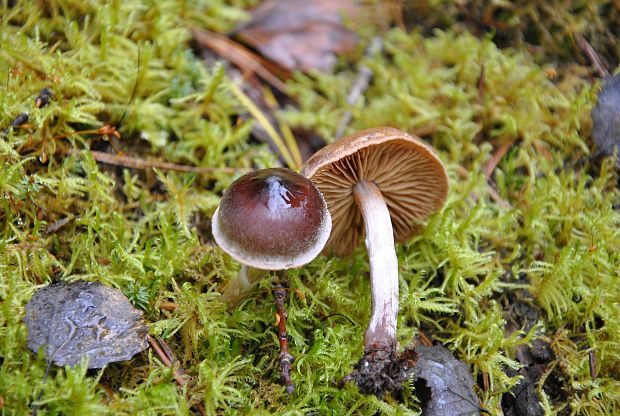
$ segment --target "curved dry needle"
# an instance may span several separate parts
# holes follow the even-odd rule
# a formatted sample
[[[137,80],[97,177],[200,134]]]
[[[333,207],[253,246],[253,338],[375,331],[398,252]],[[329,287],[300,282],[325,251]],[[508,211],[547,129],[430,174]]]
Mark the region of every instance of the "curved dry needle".
[[[65,322],[69,324],[70,330],[69,335],[65,341],[56,349],[52,355],[48,357],[48,361],[42,382],[43,385],[46,381],[52,364],[58,352],[62,350],[75,335],[77,331],[77,325],[69,317],[65,317]],[[36,400],[32,405],[32,416],[37,416],[37,404],[41,399],[43,392],[42,388]]]
[[[180,365],[173,352],[164,339],[159,336],[155,336],[147,335],[147,340],[151,347],[162,361],[164,365],[172,370],[174,378],[179,388],[184,389],[188,381],[185,371]],[[199,402],[194,405],[199,414],[202,416],[206,415],[206,411],[202,402]]]

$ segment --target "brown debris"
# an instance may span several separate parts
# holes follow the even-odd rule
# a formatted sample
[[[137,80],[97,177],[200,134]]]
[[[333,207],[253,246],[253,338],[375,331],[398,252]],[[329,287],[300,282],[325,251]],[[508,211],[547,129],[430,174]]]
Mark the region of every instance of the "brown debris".
[[[397,394],[402,391],[404,382],[408,380],[411,375],[413,361],[412,356],[413,351],[406,351],[402,354],[389,350],[383,349],[379,349],[374,351],[366,353],[356,365],[354,371],[346,376],[340,381],[339,386],[343,387],[347,382],[354,381],[357,385],[361,393],[369,395],[374,395],[380,399],[387,393],[395,392]]]
[[[244,73],[254,73],[259,77],[281,92],[286,94],[286,86],[275,74],[286,76],[288,75],[280,69],[238,43],[231,40],[221,35],[201,29],[194,29],[192,32],[194,38],[198,44],[209,49],[235,65]]]
[[[172,163],[168,162],[148,160],[122,155],[118,155],[94,150],[89,152],[97,162],[134,169],[150,169],[155,168],[164,170],[168,170],[201,174],[212,174],[216,172],[233,173],[240,171],[240,169],[236,168],[223,167],[219,168],[213,167],[199,167]],[[76,156],[82,152],[72,148],[69,153]]]
[[[484,173],[487,179],[491,178],[495,169],[501,160],[512,146],[515,143],[516,139],[514,139],[503,142],[497,149],[487,163],[484,169]]]
[[[274,301],[276,308],[276,324],[278,328],[278,335],[280,350],[279,360],[281,369],[281,377],[284,384],[285,384],[287,393],[291,394],[294,392],[295,386],[290,376],[291,366],[294,360],[293,356],[289,353],[288,346],[288,335],[286,331],[286,324],[287,314],[285,310],[284,302],[286,297],[286,291],[282,285],[279,283],[275,285],[273,291]]]
[[[173,376],[179,387],[179,388],[183,389],[189,381],[184,369],[180,365],[173,352],[163,338],[156,336],[155,337],[148,335],[147,340],[153,350],[157,355],[165,366],[173,370]],[[206,412],[203,403],[198,403],[193,406],[201,416],[205,416]]]
[[[254,48],[273,61],[290,70],[298,69],[304,71],[314,69],[328,72],[337,61],[336,55],[350,51],[355,48],[358,40],[357,35],[343,26],[343,16],[352,17],[359,11],[355,2],[347,0],[267,0],[254,9],[252,20],[236,30],[235,35],[248,45]]]
[[[586,55],[590,61],[592,65],[593,69],[595,73],[598,77],[603,78],[609,76],[609,72],[606,68],[601,59],[590,43],[582,36],[578,35],[574,38],[577,45]]]

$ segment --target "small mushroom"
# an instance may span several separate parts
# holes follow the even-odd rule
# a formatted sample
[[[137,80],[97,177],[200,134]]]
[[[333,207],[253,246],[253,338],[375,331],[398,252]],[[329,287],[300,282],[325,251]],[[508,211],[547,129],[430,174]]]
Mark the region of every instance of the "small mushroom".
[[[444,166],[429,146],[419,139],[393,128],[376,128],[362,131],[344,138],[321,149],[306,162],[301,173],[308,178],[319,188],[326,200],[333,220],[333,230],[324,250],[341,256],[350,254],[359,242],[361,234],[365,232],[365,242],[369,258],[372,296],[372,313],[365,334],[365,359],[373,361],[373,357],[391,356],[399,349],[396,335],[399,298],[398,264],[393,241],[403,242],[418,230],[420,221],[443,206],[448,192],[448,180]]]
[[[244,175],[231,184],[224,194],[219,206],[215,212],[212,221],[213,236],[220,247],[243,265],[239,278],[229,283],[222,295],[223,300],[229,301],[246,291],[260,273],[253,272],[249,268],[264,270],[281,270],[300,267],[314,259],[322,250],[329,237],[331,229],[331,217],[324,199],[318,189],[306,178],[289,170],[281,168],[273,168],[260,170]]]
[[[217,243],[223,250],[242,263],[242,270],[239,277],[229,282],[222,294],[222,300],[229,302],[245,292],[261,274],[250,272],[260,270],[282,270],[300,267],[314,259],[323,249],[329,237],[331,229],[331,217],[322,194],[307,178],[286,169],[274,168],[257,171],[244,175],[233,183],[226,191],[212,219],[212,232]],[[288,352],[287,334],[285,329],[286,315],[283,308],[284,292],[281,287],[273,292],[276,304],[279,331],[281,376],[288,392],[293,393],[294,387],[290,374],[293,357]]]

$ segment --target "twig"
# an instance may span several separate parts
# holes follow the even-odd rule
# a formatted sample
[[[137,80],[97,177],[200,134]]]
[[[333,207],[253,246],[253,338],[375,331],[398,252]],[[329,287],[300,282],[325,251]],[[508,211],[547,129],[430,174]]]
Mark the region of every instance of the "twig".
[[[294,392],[295,386],[290,376],[291,366],[294,359],[288,350],[288,336],[286,330],[286,324],[287,314],[285,310],[284,303],[286,296],[286,291],[280,283],[276,283],[273,290],[274,301],[276,309],[276,324],[278,328],[278,334],[280,350],[280,355],[279,359],[280,363],[282,380],[285,384],[287,393],[291,394]]]
[[[247,171],[251,169],[226,167],[201,167],[177,164],[168,162],[156,161],[142,159],[121,155],[116,155],[104,152],[91,150],[90,153],[95,160],[102,163],[136,169],[140,169],[144,170],[149,169],[156,168],[164,170],[169,170],[202,174],[212,174],[217,172],[228,173],[233,173]],[[75,155],[80,155],[82,151],[75,149],[70,149],[68,154]]]
[[[358,75],[347,97],[347,103],[349,107],[355,104],[368,87],[371,78],[373,74],[372,70],[365,65],[361,65],[359,69]],[[371,42],[365,53],[366,56],[372,58],[382,51],[383,47],[383,43],[381,37],[374,37]],[[346,128],[350,122],[352,117],[352,110],[348,109],[345,113],[340,121],[335,137],[337,139],[342,137]]]
[[[147,341],[165,366],[172,369],[174,378],[180,388],[184,388],[187,383],[187,378],[184,370],[181,368],[172,351],[165,341],[161,337],[157,336],[154,338],[147,334]],[[199,414],[202,416],[206,415],[205,409],[202,403],[196,403],[195,407]]]
[[[596,355],[594,351],[595,350],[590,350],[589,353],[589,363],[591,379],[594,380],[596,379],[598,374],[596,366]]]
[[[164,301],[159,304],[159,309],[169,311],[175,311],[177,308],[178,310],[178,304],[174,302],[168,301]]]
[[[477,103],[480,109],[474,117],[474,122],[481,124],[481,127],[474,137],[474,141],[478,143],[483,139],[484,135],[485,116],[484,105],[486,89],[486,76],[485,65],[483,61],[480,68],[480,73],[477,80],[477,88],[478,92],[477,97]]]
[[[419,330],[418,335],[420,339],[421,344],[427,346],[432,346],[433,344],[430,338],[420,329]]]
[[[271,118],[277,126],[282,134],[283,139],[291,153],[292,158],[301,165],[303,161],[298,144],[291,129],[288,124],[284,121],[275,117],[271,113]],[[273,113],[279,110],[279,104],[271,89],[267,88],[262,88],[262,99],[266,107]]]
[[[175,368],[174,363],[176,360],[171,350],[162,338],[158,336],[154,338],[149,335],[148,334],[147,339],[149,343],[152,348],[156,353],[166,367],[173,369],[173,376],[179,386],[179,387],[183,388],[187,383],[185,376],[185,372],[180,368]]]
[[[346,319],[352,326],[356,326],[356,323],[348,316],[344,314],[340,313],[334,313],[332,314],[331,314],[321,317],[321,320],[325,320],[329,319],[333,317],[341,317]]]
[[[137,53],[136,74],[135,79],[129,99],[127,105],[128,107],[132,103],[135,98],[137,90],[140,77],[141,65],[141,49],[138,43]],[[127,113],[127,107],[122,114],[119,120],[114,124],[120,125],[124,120]]]
[[[487,163],[484,169],[485,178],[490,179],[495,169],[501,160],[512,146],[515,143],[516,139],[511,139],[501,144],[494,153]]]
[[[484,173],[487,180],[489,193],[490,197],[499,205],[507,209],[512,209],[513,207],[504,199],[501,196],[497,191],[495,182],[492,179],[493,172],[501,160],[516,141],[516,139],[512,139],[505,142],[499,146],[487,163],[484,169]]]
[[[577,44],[582,51],[586,54],[590,61],[592,65],[594,70],[598,75],[599,77],[604,78],[609,75],[609,71],[605,67],[601,61],[601,60],[596,52],[589,42],[581,35],[576,35],[575,38]]]
[[[211,32],[199,29],[193,29],[192,33],[197,42],[213,51],[231,62],[243,70],[250,70],[256,73],[259,77],[263,79],[281,92],[287,94],[287,86],[277,77],[262,63],[260,57],[239,44],[221,35]]]
[[[48,225],[45,230],[45,234],[49,234],[54,233],[66,225],[75,218],[72,214],[68,216],[54,222],[53,223]]]

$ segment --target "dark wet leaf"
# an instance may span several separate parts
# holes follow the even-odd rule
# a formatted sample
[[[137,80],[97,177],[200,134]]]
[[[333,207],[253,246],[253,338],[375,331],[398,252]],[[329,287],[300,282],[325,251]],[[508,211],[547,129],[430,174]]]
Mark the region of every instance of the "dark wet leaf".
[[[596,146],[595,156],[613,156],[615,149],[620,149],[620,73],[618,75],[607,77],[601,90],[598,96],[598,102],[591,112],[593,123],[593,136]],[[620,157],[617,164],[620,168]]]
[[[79,281],[71,283],[61,282],[40,289],[26,306],[25,322],[28,328],[28,347],[35,352],[42,346],[47,346],[46,353],[48,360],[59,366],[78,364],[84,355],[89,358],[88,368],[100,368],[111,362],[128,360],[147,347],[147,339],[148,329],[143,321],[141,312],[133,307],[128,300],[119,290],[110,288],[96,282]]]
[[[290,70],[295,69],[305,70],[314,69],[328,72],[337,60],[336,54],[344,53],[351,50],[356,46],[358,39],[355,33],[343,27],[343,15],[353,16],[359,7],[351,0],[267,0],[259,5],[252,13],[252,20],[235,31],[236,35],[245,43],[255,48],[265,56]]]
[[[542,374],[542,366],[538,365],[523,367],[518,371],[512,370],[508,372],[509,376],[521,375],[522,378],[517,385],[515,385],[509,393],[505,393],[502,397],[502,409],[506,416],[544,416],[544,411],[540,403],[538,392],[538,382]]]
[[[524,366],[518,370],[507,369],[507,375],[511,377],[521,375],[521,380],[511,390],[502,395],[502,409],[506,416],[542,416],[544,413],[538,393],[538,383],[545,365],[553,359],[553,355],[550,346],[540,338],[535,338],[530,345],[520,345],[516,347],[515,358]],[[529,292],[523,290],[519,292],[524,300],[511,299],[510,306],[506,313],[507,319],[506,336],[511,336],[514,331],[521,330],[528,333],[540,319],[540,310],[525,299],[531,299]]]
[[[441,346],[434,346],[430,347],[419,345],[416,349],[418,360],[413,370],[416,392],[422,403],[424,416],[459,416],[480,415],[480,410],[477,397],[473,390],[474,384],[473,378],[467,365],[453,357],[449,350]]]

